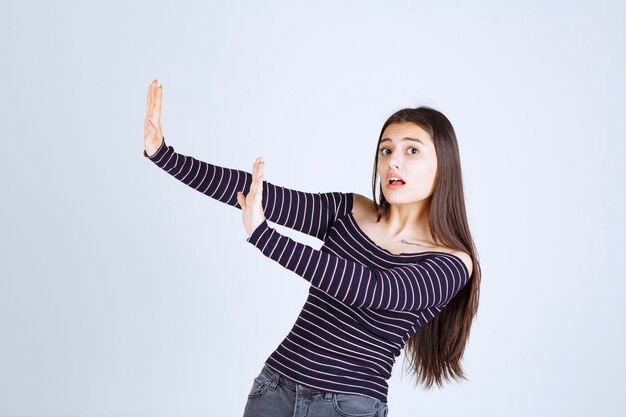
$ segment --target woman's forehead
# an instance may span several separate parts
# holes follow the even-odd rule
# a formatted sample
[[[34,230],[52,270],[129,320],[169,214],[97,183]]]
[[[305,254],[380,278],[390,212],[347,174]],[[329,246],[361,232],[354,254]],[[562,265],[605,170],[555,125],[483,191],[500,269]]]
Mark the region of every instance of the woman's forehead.
[[[401,123],[393,123],[387,126],[384,131],[380,142],[394,142],[413,139],[423,143],[425,145],[430,142],[432,145],[433,141],[429,133],[415,123],[409,122],[403,122]]]

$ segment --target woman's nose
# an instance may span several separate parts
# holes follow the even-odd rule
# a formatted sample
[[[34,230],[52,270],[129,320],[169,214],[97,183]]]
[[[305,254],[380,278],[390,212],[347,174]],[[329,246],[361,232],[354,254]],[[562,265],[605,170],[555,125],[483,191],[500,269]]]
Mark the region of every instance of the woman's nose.
[[[389,160],[389,166],[390,168],[399,169],[400,165],[399,160],[396,158],[394,158]]]

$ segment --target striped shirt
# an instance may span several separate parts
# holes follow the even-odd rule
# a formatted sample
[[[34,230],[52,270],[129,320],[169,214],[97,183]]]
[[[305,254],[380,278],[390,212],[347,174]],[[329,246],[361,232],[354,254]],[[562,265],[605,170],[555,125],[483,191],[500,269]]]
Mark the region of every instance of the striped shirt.
[[[341,192],[309,193],[288,189],[263,180],[262,204],[266,219],[246,239],[266,256],[310,282],[308,297],[291,331],[267,359],[266,364],[275,371],[300,384],[325,391],[369,396],[387,403],[388,383],[395,360],[411,335],[440,312],[469,279],[467,267],[458,256],[437,251],[395,254],[379,246],[360,229],[352,214],[354,194]],[[216,166],[176,152],[163,141],[156,153],[149,157],[144,150],[144,156],[180,181],[212,198],[240,209],[236,196],[238,190],[247,195],[252,181],[252,173]],[[314,236],[325,243],[317,250],[281,234],[269,225],[268,221]]]

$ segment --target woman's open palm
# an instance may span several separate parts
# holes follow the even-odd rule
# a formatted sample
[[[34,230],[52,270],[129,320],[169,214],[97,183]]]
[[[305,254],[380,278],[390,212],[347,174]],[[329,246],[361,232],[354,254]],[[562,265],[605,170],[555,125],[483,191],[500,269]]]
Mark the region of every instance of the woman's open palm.
[[[250,236],[255,229],[266,219],[262,205],[263,189],[263,170],[264,162],[261,157],[258,157],[253,164],[252,177],[252,182],[247,197],[241,192],[237,192],[237,201],[241,207],[242,211],[242,218],[247,234]]]
[[[146,106],[146,117],[144,123],[144,146],[148,156],[152,156],[159,148],[163,140],[163,135],[160,122],[162,95],[162,86],[157,86],[157,81],[156,79],[149,85]]]

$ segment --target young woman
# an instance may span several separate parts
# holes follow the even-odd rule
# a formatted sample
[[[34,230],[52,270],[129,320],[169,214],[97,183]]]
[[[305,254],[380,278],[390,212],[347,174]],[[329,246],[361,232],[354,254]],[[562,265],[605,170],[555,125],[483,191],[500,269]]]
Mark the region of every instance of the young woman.
[[[251,386],[243,417],[342,416],[388,416],[387,385],[396,358],[404,347],[418,382],[429,388],[435,383],[441,387],[444,379],[466,379],[460,363],[478,305],[481,272],[466,218],[459,153],[454,128],[442,113],[427,107],[399,110],[384,123],[376,147],[372,180],[372,200],[359,194],[338,192],[307,193],[274,185],[263,178],[264,161],[259,157],[253,164],[252,173],[213,165],[179,153],[165,143],[160,124],[162,89],[155,79],[149,86],[144,133],[144,156],[182,182],[212,198],[240,209],[249,243],[255,245],[262,253],[310,282],[308,298],[291,331],[267,360]],[[269,225],[268,220],[316,237],[325,242],[319,251],[279,233]]]

